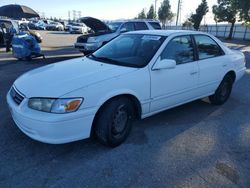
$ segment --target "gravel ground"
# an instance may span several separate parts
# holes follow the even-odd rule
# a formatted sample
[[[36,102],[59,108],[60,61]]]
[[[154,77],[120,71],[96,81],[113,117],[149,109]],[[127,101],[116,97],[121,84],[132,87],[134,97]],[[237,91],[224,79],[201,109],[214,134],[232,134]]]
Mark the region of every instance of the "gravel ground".
[[[0,129],[0,187],[119,187],[238,187],[250,187],[250,104],[250,53],[249,42],[232,41],[226,43],[230,46],[246,52],[248,69],[246,74],[234,87],[231,98],[224,106],[213,106],[204,101],[196,101],[161,113],[152,117],[136,122],[130,135],[126,142],[117,148],[111,149],[103,146],[93,139],[89,139],[62,145],[50,145],[37,142],[30,139],[19,130],[14,123],[7,108],[5,97],[14,80],[20,75],[27,71],[46,64],[82,55],[71,46],[78,36],[55,32],[41,32],[45,40],[42,46],[47,58],[46,60],[37,59],[30,62],[19,62],[11,58],[11,54],[5,54],[1,48],[0,53]]]

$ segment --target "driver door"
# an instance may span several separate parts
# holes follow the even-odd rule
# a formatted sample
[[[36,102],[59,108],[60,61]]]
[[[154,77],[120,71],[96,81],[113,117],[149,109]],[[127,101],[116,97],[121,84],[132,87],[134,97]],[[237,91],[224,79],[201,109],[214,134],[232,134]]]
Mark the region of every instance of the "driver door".
[[[198,65],[195,59],[195,55],[194,46],[191,37],[188,35],[184,36],[178,36],[170,40],[160,56],[158,60],[159,61],[166,59],[176,60],[176,66],[172,68],[167,69],[151,70],[151,98],[152,100],[150,110],[152,113],[166,109],[179,104],[184,103],[198,96],[196,90],[198,83]]]

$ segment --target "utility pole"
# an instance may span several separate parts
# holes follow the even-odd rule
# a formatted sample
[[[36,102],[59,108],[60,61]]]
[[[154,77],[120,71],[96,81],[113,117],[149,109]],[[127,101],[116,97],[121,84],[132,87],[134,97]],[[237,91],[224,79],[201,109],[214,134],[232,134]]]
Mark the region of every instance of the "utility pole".
[[[68,20],[71,21],[71,11],[68,11]]]
[[[157,1],[159,0],[155,0],[155,15],[157,19]]]
[[[76,21],[76,10],[73,10],[73,20]]]
[[[178,0],[178,4],[177,13],[176,26],[178,25],[179,17],[180,12],[180,8],[181,0]]]

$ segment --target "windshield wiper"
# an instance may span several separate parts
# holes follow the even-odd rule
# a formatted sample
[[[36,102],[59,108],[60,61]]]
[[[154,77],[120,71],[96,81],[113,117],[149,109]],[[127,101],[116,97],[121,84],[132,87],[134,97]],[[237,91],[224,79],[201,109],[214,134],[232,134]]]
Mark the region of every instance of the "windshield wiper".
[[[120,64],[121,62],[118,61],[107,57],[98,57],[92,54],[91,54],[89,55],[88,56],[88,57],[92,57],[93,59],[102,61],[116,63]]]

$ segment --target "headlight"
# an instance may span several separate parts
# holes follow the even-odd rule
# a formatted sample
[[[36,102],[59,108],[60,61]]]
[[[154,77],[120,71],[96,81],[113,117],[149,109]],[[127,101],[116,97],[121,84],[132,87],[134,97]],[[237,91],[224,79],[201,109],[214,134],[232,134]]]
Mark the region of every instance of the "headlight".
[[[89,37],[88,40],[89,43],[92,43],[97,42],[97,41],[96,37]]]
[[[58,113],[62,114],[63,113],[68,113],[76,111],[80,106],[83,100],[82,98],[77,98],[59,99],[40,98],[30,98],[28,102],[28,106],[33,109],[36,110],[45,112]]]

